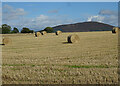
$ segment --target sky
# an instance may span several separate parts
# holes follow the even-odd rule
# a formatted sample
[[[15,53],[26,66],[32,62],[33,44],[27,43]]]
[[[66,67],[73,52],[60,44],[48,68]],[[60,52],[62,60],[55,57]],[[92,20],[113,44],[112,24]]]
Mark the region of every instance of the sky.
[[[104,23],[109,24],[115,26],[119,25],[118,24],[118,3],[116,2],[3,2],[2,5],[2,22],[3,24],[7,24],[13,27],[17,27],[20,31],[23,27],[27,27],[31,29],[36,31],[44,29],[46,27],[51,27],[64,24],[71,24],[75,23],[91,21],[95,21]]]

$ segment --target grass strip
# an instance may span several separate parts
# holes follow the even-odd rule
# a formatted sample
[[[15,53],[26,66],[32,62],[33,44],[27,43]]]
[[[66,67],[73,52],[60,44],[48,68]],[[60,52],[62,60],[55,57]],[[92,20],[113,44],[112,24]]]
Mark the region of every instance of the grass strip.
[[[117,68],[118,66],[107,66],[107,65],[62,65],[69,68]],[[31,67],[35,67],[35,66],[44,66],[44,65],[35,65],[35,64],[3,64],[2,66],[31,66]],[[61,66],[61,65],[54,65],[54,66]],[[45,64],[46,65],[46,64]]]
[[[30,64],[4,64],[1,66],[29,66],[33,67],[38,66],[42,66],[44,64],[40,65]]]
[[[25,66],[25,64],[4,64],[1,66]]]
[[[78,65],[80,66],[76,65],[63,65],[70,68],[117,68],[119,66],[112,66],[100,65]]]

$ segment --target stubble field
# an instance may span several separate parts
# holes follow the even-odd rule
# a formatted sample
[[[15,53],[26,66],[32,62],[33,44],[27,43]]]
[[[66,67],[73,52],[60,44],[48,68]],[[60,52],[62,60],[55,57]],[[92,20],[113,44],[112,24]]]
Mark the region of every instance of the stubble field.
[[[5,37],[9,37],[12,41],[12,44],[8,45],[1,45],[0,46],[2,46],[2,76],[3,84],[114,84],[118,83],[118,76],[117,72],[118,60],[118,51],[117,46],[118,42],[118,38],[116,34],[112,34],[111,31],[105,31],[103,32],[81,32],[63,33],[57,36],[53,33],[49,33],[45,35],[36,38],[33,34],[5,34],[1,36]],[[77,34],[81,40],[77,43],[73,44],[67,43],[67,36],[71,34]]]

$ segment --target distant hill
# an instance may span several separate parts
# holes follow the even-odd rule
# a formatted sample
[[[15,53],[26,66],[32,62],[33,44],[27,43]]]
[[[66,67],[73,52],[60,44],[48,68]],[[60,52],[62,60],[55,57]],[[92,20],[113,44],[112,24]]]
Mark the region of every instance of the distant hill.
[[[84,23],[79,23],[71,24],[61,25],[53,27],[55,31],[60,30],[64,32],[82,32],[95,31],[111,31],[114,26],[102,23],[96,22],[82,22]]]

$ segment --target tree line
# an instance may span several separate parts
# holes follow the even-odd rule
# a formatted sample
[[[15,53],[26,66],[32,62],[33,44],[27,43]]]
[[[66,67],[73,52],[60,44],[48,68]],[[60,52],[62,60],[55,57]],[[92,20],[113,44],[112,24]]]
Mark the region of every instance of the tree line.
[[[1,26],[0,31],[2,31],[2,34],[6,34],[19,33],[34,33],[36,31],[33,30],[28,29],[30,28],[25,27],[24,26],[20,32],[18,29],[19,28],[14,27],[12,31],[12,29],[11,26],[6,24],[2,24],[2,28]],[[43,30],[38,31],[40,32],[45,31],[48,33],[50,33],[54,32],[54,29],[51,27],[47,27]]]

